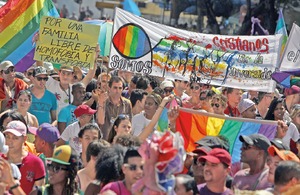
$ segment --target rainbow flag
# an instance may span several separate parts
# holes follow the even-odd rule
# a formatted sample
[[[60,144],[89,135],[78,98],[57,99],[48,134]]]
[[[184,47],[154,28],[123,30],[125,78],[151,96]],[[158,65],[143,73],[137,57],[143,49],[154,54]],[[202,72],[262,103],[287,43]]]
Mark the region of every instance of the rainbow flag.
[[[0,10],[0,62],[4,60],[10,60],[15,66],[17,71],[23,72],[34,63],[33,57],[35,48],[34,49],[34,44],[33,37],[37,32],[39,28],[40,24],[40,20],[42,16],[49,16],[58,17],[59,15],[52,1],[53,0],[9,0]]]
[[[288,36],[286,27],[282,11],[282,8],[280,8],[279,11],[279,16],[277,22],[275,33],[276,34],[282,34],[283,36],[281,44],[280,54],[280,58],[281,58],[286,44],[287,42]]]
[[[239,140],[239,135],[248,135],[252,134],[257,133],[263,134],[271,140],[275,137],[277,126],[277,122],[271,121],[258,120],[239,118],[227,117],[219,115],[197,111],[189,109],[181,108],[179,116],[176,122],[176,128],[182,135],[185,141],[185,148],[189,153],[195,149],[195,142],[208,135],[215,136],[220,135],[224,136],[229,139],[230,145],[230,153],[231,153],[233,162],[237,162],[240,161],[240,149],[242,144]]]

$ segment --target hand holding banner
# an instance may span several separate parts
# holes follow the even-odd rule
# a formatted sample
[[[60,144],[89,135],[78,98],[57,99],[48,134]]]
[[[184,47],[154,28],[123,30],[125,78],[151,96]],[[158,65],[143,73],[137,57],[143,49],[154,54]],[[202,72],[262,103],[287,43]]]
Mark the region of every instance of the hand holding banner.
[[[72,66],[89,67],[94,63],[96,46],[100,30],[100,26],[92,25],[84,23],[66,19],[49,17],[42,17],[41,24],[39,34],[39,40],[36,47],[34,59],[39,61],[43,61],[50,62],[58,64],[64,64]]]

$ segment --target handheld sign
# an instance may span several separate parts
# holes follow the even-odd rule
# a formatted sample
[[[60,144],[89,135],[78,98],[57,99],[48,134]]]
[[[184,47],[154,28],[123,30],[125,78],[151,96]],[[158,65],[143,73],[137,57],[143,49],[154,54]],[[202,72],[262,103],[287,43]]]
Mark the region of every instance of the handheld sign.
[[[42,17],[39,33],[39,40],[36,47],[35,52],[34,59],[39,61],[43,61],[50,62],[58,64],[64,64],[72,66],[86,67],[90,67],[94,62],[95,49],[97,43],[100,30],[100,26],[88,24],[67,19],[60,18],[46,17]]]

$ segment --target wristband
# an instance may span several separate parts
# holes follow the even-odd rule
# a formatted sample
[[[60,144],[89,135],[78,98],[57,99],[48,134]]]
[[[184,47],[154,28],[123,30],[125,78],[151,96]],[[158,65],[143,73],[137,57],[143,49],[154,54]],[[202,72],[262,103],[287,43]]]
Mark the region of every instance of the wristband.
[[[16,184],[10,187],[9,190],[11,191],[19,187],[20,185],[20,183],[16,183]]]

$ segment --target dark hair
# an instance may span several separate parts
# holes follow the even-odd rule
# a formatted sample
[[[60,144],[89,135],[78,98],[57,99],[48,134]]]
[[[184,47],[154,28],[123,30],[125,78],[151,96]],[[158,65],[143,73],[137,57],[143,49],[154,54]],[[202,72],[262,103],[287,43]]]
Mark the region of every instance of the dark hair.
[[[102,186],[114,181],[121,180],[125,177],[124,176],[122,172],[122,167],[125,149],[122,146],[118,145],[114,145],[114,146],[106,148],[103,149],[98,156],[95,167],[96,171],[96,175],[95,179],[99,180],[100,181]]]
[[[20,121],[24,123],[26,127],[28,133],[28,127],[26,122],[23,116],[17,111],[13,110],[14,111],[7,112],[3,114],[0,118],[0,124],[1,130],[2,132],[5,128],[4,126],[3,128],[3,123],[5,119],[11,117],[9,118],[13,118],[11,119],[15,121]]]
[[[86,89],[85,85],[81,82],[77,82],[73,84],[72,87],[72,92],[76,90],[76,88],[82,87]]]
[[[232,88],[228,87],[227,90],[227,94],[231,94],[234,90],[236,88]],[[239,88],[238,90],[240,90]]]
[[[149,94],[145,91],[141,89],[135,89],[131,92],[130,99],[131,103],[133,108],[138,100],[142,101],[143,97],[146,95],[147,95]]]
[[[157,94],[158,95],[162,98],[164,97],[164,90],[159,87],[155,87],[157,88],[154,88],[153,93]]]
[[[143,76],[139,78],[136,84],[136,89],[141,89],[146,90],[150,84],[150,82],[148,78],[144,76]]]
[[[100,129],[97,124],[91,123],[89,123],[87,124],[82,127],[81,128],[78,134],[78,137],[81,138],[82,138],[85,131],[90,130],[97,130],[98,132],[98,139],[101,139],[102,137],[102,133]]]
[[[279,103],[283,103],[284,99],[280,98],[274,98],[270,104],[268,111],[264,120],[275,120],[274,113],[274,111],[276,107]]]
[[[87,162],[89,162],[91,158],[91,156],[97,157],[100,152],[105,148],[110,147],[110,145],[106,140],[100,139],[101,140],[97,140],[93,141],[88,145],[86,153],[86,158]]]
[[[140,140],[137,136],[130,134],[120,134],[122,135],[118,135],[114,138],[115,140],[115,144],[119,144],[126,147],[135,147],[133,146],[139,147],[141,145],[141,141]]]
[[[274,181],[275,185],[284,185],[291,181],[294,177],[295,178],[298,180],[300,180],[300,165],[298,162],[292,161],[283,161],[281,162],[280,162],[275,171],[275,177]]]
[[[123,89],[124,87],[124,82],[122,78],[118,76],[112,76],[109,81],[108,84],[108,85],[111,89],[113,83],[117,83],[122,82]]]
[[[86,87],[86,92],[91,92],[95,89],[97,88],[97,80],[96,79],[92,79],[88,84]]]
[[[67,177],[66,179],[67,181],[62,192],[62,194],[71,195],[75,194],[77,192],[78,186],[77,180],[75,179],[77,174],[79,161],[79,157],[72,151],[72,153],[69,160],[70,165],[66,165],[68,170],[67,171]],[[48,194],[52,194],[54,193],[53,189],[53,185],[50,184],[49,187]]]
[[[216,92],[214,92],[211,90],[207,90],[209,89],[205,90],[204,90],[200,92],[200,96],[199,99],[203,93],[204,95],[205,93],[206,99],[211,99],[215,93]]]
[[[114,138],[117,134],[115,130],[115,126],[118,127],[119,127],[120,123],[124,120],[129,120],[130,122],[130,119],[128,115],[127,115],[122,114],[118,116],[115,120],[110,132],[109,131],[108,140],[106,140],[110,143],[112,143]]]
[[[95,77],[98,78],[99,75],[104,72],[108,72],[108,70],[106,66],[102,65],[98,65],[95,73]]]
[[[146,75],[147,78],[149,79],[151,88],[154,89],[155,89],[155,88],[160,86],[161,82],[158,77],[150,75]]]
[[[141,156],[138,151],[137,148],[129,148],[126,152],[124,156],[124,159],[123,164],[124,164],[128,163],[128,159],[130,158],[137,157],[141,157]]]
[[[32,100],[32,96],[30,91],[28,90],[22,90],[18,93],[17,98],[18,100],[21,95],[26,95],[29,99],[31,103]]]

